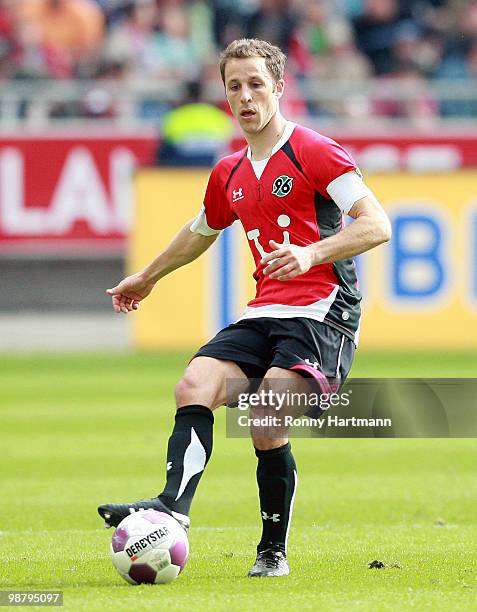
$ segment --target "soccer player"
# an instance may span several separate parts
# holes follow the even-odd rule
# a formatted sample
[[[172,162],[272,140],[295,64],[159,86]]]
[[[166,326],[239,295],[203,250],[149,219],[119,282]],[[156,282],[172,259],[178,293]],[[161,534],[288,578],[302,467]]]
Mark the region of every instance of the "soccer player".
[[[364,181],[352,157],[335,141],[285,119],[278,108],[284,89],[285,56],[280,49],[262,40],[244,39],[233,41],[221,55],[220,68],[228,102],[249,146],[219,161],[210,175],[202,208],[197,217],[185,225],[162,253],[145,268],[108,290],[116,313],[134,312],[163,276],[199,257],[215,240],[220,232],[238,219],[245,231],[255,263],[256,295],[238,321],[222,330],[196,353],[175,389],[177,408],[173,430],[168,444],[165,489],[155,498],[130,503],[101,505],[98,510],[108,526],[116,526],[127,514],[147,507],[170,513],[188,530],[189,511],[196,488],[212,452],[214,410],[226,402],[226,380],[263,379],[263,385],[312,377],[324,388],[329,380],[344,381],[350,369],[359,335],[360,300],[353,257],[390,239],[390,221]],[[258,461],[256,472],[262,521],[262,536],[257,548],[257,558],[248,576],[282,576],[288,574],[287,541],[297,481],[295,462],[287,436],[273,437],[263,430],[250,432]],[[354,220],[345,228],[342,215],[349,214]]]

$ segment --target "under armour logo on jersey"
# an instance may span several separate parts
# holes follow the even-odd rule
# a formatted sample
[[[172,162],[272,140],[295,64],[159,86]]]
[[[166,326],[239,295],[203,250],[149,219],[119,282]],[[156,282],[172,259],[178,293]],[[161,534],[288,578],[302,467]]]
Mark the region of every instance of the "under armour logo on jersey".
[[[293,178],[286,175],[281,175],[275,179],[272,189],[272,194],[278,197],[284,197],[290,193],[292,189],[293,185]]]
[[[319,369],[320,364],[317,361],[311,362],[309,358],[305,358],[307,359],[304,359],[305,363],[306,363],[315,369]]]
[[[265,257],[267,253],[261,244],[259,240],[260,234],[260,230],[257,228],[247,232],[247,238],[254,241],[255,245],[261,256],[261,257]],[[282,214],[277,218],[277,222],[280,227],[284,228],[289,226],[291,222],[289,215]],[[288,231],[284,229],[283,234],[283,241],[280,246],[286,246],[290,244],[290,235]]]
[[[264,520],[270,520],[273,522],[280,522],[280,514],[276,514],[268,515],[267,512],[263,511],[261,513],[263,521]]]
[[[244,198],[243,189],[242,187],[241,187],[236,190],[233,190],[232,195],[233,196],[232,201],[234,203]]]
[[[171,462],[167,462],[166,467],[166,471],[170,471],[168,470],[172,469],[172,462],[170,461]]]

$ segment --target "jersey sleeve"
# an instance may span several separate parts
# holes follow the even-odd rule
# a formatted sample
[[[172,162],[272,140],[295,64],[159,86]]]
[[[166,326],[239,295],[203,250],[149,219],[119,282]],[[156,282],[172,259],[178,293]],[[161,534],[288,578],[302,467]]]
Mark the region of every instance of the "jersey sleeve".
[[[330,196],[327,190],[328,187],[334,180],[348,172],[355,171],[360,177],[361,175],[356,163],[349,153],[340,145],[330,138],[322,137],[316,139],[306,147],[306,171],[316,190],[328,199]]]
[[[237,218],[227,197],[226,184],[228,174],[227,170],[219,162],[210,175],[204,199],[205,220],[209,229],[219,231],[231,225]]]
[[[219,234],[221,230],[212,229],[208,224],[205,210],[205,206],[202,206],[199,213],[192,223],[190,227],[191,232],[200,234],[206,236],[210,236],[214,235]]]

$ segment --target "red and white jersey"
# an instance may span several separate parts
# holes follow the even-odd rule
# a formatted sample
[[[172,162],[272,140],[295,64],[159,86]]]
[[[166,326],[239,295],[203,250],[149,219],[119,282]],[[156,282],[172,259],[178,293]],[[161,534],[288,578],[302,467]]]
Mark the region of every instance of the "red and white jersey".
[[[289,122],[282,137],[267,160],[257,162],[250,160],[250,150],[246,148],[219,161],[210,176],[204,201],[204,207],[195,224],[207,228],[209,234],[223,229],[239,219],[245,231],[256,266],[254,274],[256,293],[240,319],[263,317],[305,317],[322,321],[340,330],[356,342],[359,326],[361,297],[358,290],[354,262],[350,259],[314,266],[306,273],[285,282],[264,275],[261,259],[271,248],[268,241],[273,240],[281,244],[309,245],[338,232],[343,226],[343,211],[330,196],[330,184],[347,173],[360,175],[355,162],[341,146],[332,140],[309,129]]]

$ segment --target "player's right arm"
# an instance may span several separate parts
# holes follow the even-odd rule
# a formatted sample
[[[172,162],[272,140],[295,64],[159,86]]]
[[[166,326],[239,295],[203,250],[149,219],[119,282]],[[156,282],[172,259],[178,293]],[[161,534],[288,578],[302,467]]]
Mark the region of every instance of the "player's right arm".
[[[142,271],[127,277],[115,287],[106,291],[112,298],[113,309],[117,312],[127,313],[137,309],[141,300],[147,297],[159,280],[171,272],[191,262],[197,258],[211,246],[222,230],[232,224],[236,217],[226,196],[226,182],[237,156],[229,156],[217,164],[212,171],[208,183],[203,205],[198,216],[183,227],[168,246]]]
[[[219,234],[218,232],[208,235],[191,230],[196,220],[192,220],[181,229],[168,246],[143,270],[125,278],[116,286],[106,291],[112,298],[113,310],[118,313],[127,313],[137,309],[141,301],[148,296],[158,281],[171,272],[191,262],[197,258],[211,246]]]

